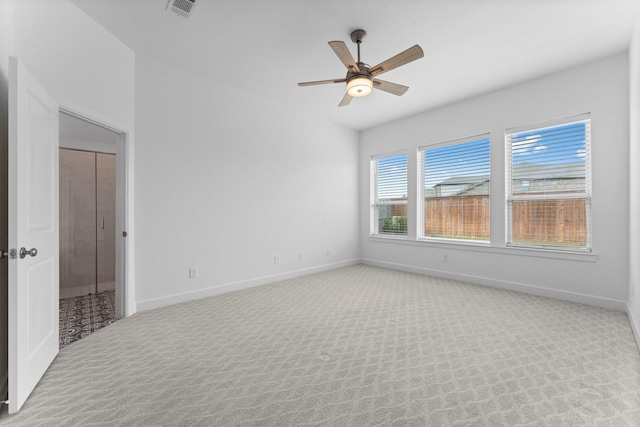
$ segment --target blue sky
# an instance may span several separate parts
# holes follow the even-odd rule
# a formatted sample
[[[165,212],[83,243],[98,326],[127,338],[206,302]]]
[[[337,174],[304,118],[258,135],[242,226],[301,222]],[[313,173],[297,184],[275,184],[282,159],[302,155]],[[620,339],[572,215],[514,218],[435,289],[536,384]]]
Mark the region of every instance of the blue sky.
[[[406,154],[399,155],[383,158],[377,160],[378,182],[379,182],[378,191],[378,198],[382,199],[399,198],[407,195],[407,158]]]
[[[513,165],[525,162],[543,164],[553,164],[583,162],[585,161],[585,149],[586,127],[584,122],[571,123],[572,124],[525,132],[512,135],[512,161]]]
[[[490,172],[490,140],[487,138],[479,140],[425,150],[424,181],[426,189],[430,189],[435,185],[452,177],[465,176],[487,176]]]

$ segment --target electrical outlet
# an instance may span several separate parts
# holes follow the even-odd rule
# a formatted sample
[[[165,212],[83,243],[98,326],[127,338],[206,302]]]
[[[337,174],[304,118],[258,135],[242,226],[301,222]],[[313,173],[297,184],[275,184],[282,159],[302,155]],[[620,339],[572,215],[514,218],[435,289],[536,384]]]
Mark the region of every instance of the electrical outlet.
[[[274,255],[274,264],[278,264],[280,263],[280,259],[278,255]]]
[[[196,267],[191,267],[193,268],[189,268],[189,278],[193,279],[198,277],[198,268]]]
[[[327,257],[331,256],[331,249],[327,248],[326,251],[326,255]]]
[[[301,252],[299,253],[298,254],[298,261],[302,261],[303,254]]]

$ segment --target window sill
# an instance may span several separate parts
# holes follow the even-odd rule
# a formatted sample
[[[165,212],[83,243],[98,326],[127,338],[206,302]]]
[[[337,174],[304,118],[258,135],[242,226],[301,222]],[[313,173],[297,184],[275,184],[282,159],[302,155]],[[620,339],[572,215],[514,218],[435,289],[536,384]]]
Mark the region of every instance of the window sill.
[[[387,241],[395,242],[399,242],[408,243],[412,242],[408,239],[408,236],[400,235],[386,235],[377,234],[369,236],[371,240],[372,239],[375,241],[389,242]]]
[[[492,246],[488,243],[464,242],[425,240],[411,240],[407,237],[402,237],[382,236],[377,235],[368,237],[370,242],[379,243],[389,243],[432,248],[491,253],[520,256],[567,260],[593,263],[597,261],[599,255],[592,253],[562,251],[546,249],[515,247],[502,247]]]

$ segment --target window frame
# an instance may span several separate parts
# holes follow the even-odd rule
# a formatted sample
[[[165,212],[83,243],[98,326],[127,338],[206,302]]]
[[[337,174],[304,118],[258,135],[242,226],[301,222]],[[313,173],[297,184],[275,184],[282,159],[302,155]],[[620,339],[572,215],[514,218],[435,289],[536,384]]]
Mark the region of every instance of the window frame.
[[[417,206],[417,240],[425,242],[443,242],[459,244],[486,245],[490,245],[491,241],[491,230],[490,226],[491,208],[491,155],[492,141],[490,132],[486,132],[479,134],[422,145],[418,147],[417,177],[418,181],[417,191],[418,195]],[[425,211],[426,207],[425,180],[425,154],[427,150],[448,147],[482,141],[487,139],[489,152],[488,167],[488,202],[489,222],[487,225],[489,234],[487,239],[458,238],[433,236],[426,236],[425,223],[426,225]]]
[[[409,167],[409,158],[406,150],[402,150],[384,154],[371,156],[370,163],[370,237],[383,238],[400,239],[404,240],[408,239],[408,221],[405,224],[405,229],[404,233],[390,233],[380,232],[379,225],[379,216],[380,206],[387,206],[404,205],[407,213],[406,217],[408,220],[409,209],[408,179]],[[405,164],[405,179],[406,193],[404,201],[398,201],[397,203],[389,202],[380,203],[378,199],[378,190],[379,186],[378,175],[378,160],[393,158],[399,156],[404,156]]]
[[[591,117],[590,113],[583,113],[542,122],[505,129],[505,169],[504,173],[505,181],[505,246],[509,248],[532,249],[543,251],[556,252],[593,253],[592,238],[592,178]],[[546,130],[558,127],[570,125],[578,123],[585,123],[585,140],[584,151],[585,164],[584,193],[570,192],[555,192],[552,196],[525,191],[515,194],[513,190],[513,150],[512,135]],[[544,200],[585,200],[585,247],[565,246],[559,244],[539,245],[513,241],[513,203],[521,201],[541,201]]]

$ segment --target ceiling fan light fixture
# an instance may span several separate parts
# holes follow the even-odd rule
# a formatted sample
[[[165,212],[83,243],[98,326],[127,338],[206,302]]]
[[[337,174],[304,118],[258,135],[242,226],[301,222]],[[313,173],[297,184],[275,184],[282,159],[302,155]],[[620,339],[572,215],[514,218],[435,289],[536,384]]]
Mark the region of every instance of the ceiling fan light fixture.
[[[347,91],[350,96],[355,97],[363,97],[368,95],[372,92],[373,82],[371,77],[365,76],[358,76],[351,79],[347,82]]]

